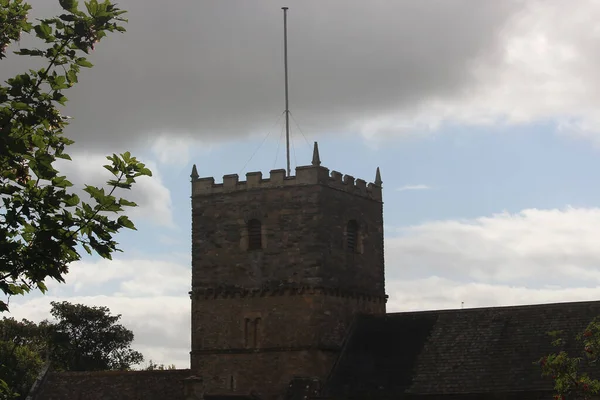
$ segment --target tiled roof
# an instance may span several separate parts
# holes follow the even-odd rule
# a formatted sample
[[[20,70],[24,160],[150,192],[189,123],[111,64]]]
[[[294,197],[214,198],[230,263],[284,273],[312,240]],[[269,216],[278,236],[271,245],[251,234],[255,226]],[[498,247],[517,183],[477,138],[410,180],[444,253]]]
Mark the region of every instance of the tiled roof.
[[[190,376],[191,372],[187,369],[179,370],[127,371],[64,372],[53,372],[48,374],[38,393],[34,396],[34,400],[65,400],[74,399],[97,400],[123,400],[156,399],[183,400],[184,396],[183,381]]]
[[[532,363],[555,350],[547,333],[556,330],[563,330],[567,351],[580,351],[575,338],[593,318],[600,315],[600,301],[521,306],[398,313],[376,316],[361,316],[357,318],[340,357],[325,387],[325,395],[358,397],[369,392],[369,397],[389,397],[409,394],[418,395],[529,392],[551,389],[551,381],[541,377],[539,366]]]

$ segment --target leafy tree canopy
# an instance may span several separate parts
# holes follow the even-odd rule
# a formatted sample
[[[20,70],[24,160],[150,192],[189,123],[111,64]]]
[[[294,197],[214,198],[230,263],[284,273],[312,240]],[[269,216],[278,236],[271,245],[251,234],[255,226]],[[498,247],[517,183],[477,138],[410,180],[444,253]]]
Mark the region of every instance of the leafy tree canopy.
[[[81,249],[108,258],[118,249],[113,237],[121,228],[135,229],[134,224],[122,213],[126,207],[135,207],[135,203],[116,196],[118,190],[131,188],[137,177],[151,175],[150,171],[128,152],[107,157],[109,163],[104,166],[114,177],[103,187],[85,186],[84,190],[90,198],[89,202],[83,201],[70,188],[73,184],[55,168],[56,159],[71,160],[65,149],[74,142],[62,133],[69,123],[59,110],[67,101],[64,92],[78,83],[79,70],[93,66],[85,57],[108,32],[124,32],[122,11],[109,1],[90,0],[85,3],[85,10],[81,10],[76,0],[58,0],[64,12],[57,17],[29,21],[28,16],[31,6],[20,0],[0,0],[0,60],[4,59],[9,46],[19,40],[22,34],[32,34],[41,42],[39,48],[21,48],[14,53],[20,56],[41,59],[44,65],[41,69],[31,69],[7,80],[0,88],[0,293],[7,297],[24,294],[36,288],[45,293],[45,279],[50,278],[62,282],[71,262],[79,260]],[[9,310],[7,301],[0,300],[0,312]]]
[[[43,360],[40,354],[31,347],[25,344],[0,339],[0,358],[2,361],[0,368],[0,399],[24,399],[36,378],[43,365]]]
[[[144,361],[142,354],[132,349],[131,345],[134,338],[133,332],[118,323],[122,315],[112,315],[107,307],[95,307],[65,302],[52,302],[51,315],[57,320],[53,321],[45,320],[38,324],[24,319],[20,321],[6,317],[0,320],[0,378],[17,398],[24,398],[41,370],[43,363],[47,360],[51,361],[53,369],[71,371],[127,370]],[[150,362],[150,369],[167,369]],[[0,388],[0,400],[4,399]]]
[[[51,313],[58,321],[54,327],[54,334],[51,340],[53,345],[50,358],[59,367],[66,370],[77,371],[126,370],[143,361],[142,354],[129,348],[134,338],[133,332],[118,323],[122,315],[111,315],[108,307],[91,307],[80,304],[73,304],[66,302],[52,302],[52,308]]]
[[[594,398],[600,393],[600,381],[595,376],[590,376],[588,372],[597,371],[600,357],[600,317],[590,322],[584,331],[575,338],[580,345],[581,353],[573,355],[564,350],[565,341],[561,336],[562,332],[558,331],[548,333],[554,338],[552,344],[561,350],[541,358],[537,363],[541,366],[543,376],[549,377],[554,381],[555,400],[586,400]]]

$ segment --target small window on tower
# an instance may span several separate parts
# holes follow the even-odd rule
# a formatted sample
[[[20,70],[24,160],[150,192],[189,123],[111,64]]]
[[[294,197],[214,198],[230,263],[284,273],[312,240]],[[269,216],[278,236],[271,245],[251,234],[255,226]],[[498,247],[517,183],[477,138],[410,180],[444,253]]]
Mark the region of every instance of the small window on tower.
[[[358,223],[354,220],[349,220],[346,231],[346,237],[347,251],[353,253],[357,252],[358,246]]]
[[[256,250],[262,248],[262,228],[261,223],[258,219],[253,219],[248,222],[247,226],[248,230],[248,250]]]

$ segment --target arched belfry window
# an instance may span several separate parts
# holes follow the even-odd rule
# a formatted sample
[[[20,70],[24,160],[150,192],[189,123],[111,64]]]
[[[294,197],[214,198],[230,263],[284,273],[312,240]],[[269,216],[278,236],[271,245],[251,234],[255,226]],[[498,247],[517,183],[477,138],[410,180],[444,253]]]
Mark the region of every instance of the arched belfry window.
[[[346,232],[346,248],[348,252],[356,253],[358,250],[358,236],[359,226],[356,220],[350,220],[347,225]]]
[[[260,221],[256,219],[252,219],[247,223],[248,237],[248,249],[253,250],[262,249],[262,225]]]

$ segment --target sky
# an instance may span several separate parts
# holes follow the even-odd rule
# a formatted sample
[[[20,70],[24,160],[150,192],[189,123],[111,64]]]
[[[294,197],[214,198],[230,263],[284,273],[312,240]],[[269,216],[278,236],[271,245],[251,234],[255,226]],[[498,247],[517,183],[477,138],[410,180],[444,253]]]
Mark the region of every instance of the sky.
[[[87,256],[72,265],[65,284],[49,282],[49,292],[10,299],[11,315],[38,321],[49,317],[50,301],[61,300],[109,307],[135,335],[134,347],[154,362],[189,367],[191,230],[190,171],[195,163],[201,176],[213,176],[220,183],[222,175],[285,168],[283,124],[284,96],[282,6],[288,6],[292,167],[310,164],[313,141],[318,141],[323,166],[373,182],[377,166],[381,168],[384,198],[386,288],[389,312],[589,300],[600,299],[600,114],[596,111],[600,105],[600,2],[590,0],[420,1],[297,0],[199,1],[120,0],[119,5],[128,11],[128,33],[108,35],[90,57],[96,67],[81,74],[80,83],[67,93],[70,101],[64,113],[74,118],[65,133],[76,141],[71,150],[72,160],[59,166],[76,184],[104,182],[104,156],[129,150],[151,168],[154,177],[142,179],[127,197],[141,205],[130,214],[139,230],[117,235],[122,252],[109,261]],[[0,69],[1,81],[28,67],[31,61],[9,56]],[[58,1],[31,0],[34,16],[49,16],[58,11]]]

